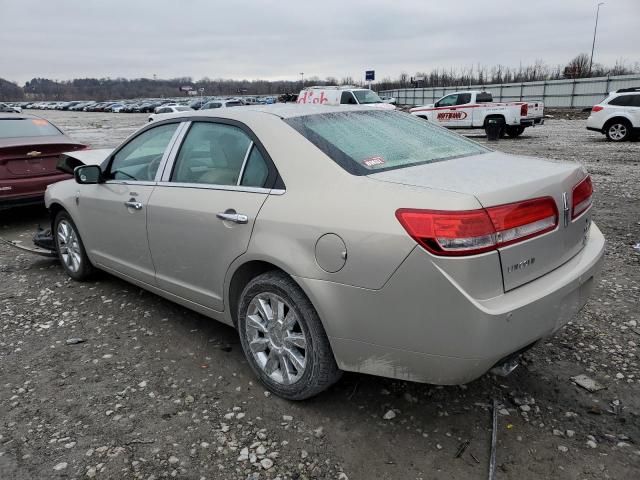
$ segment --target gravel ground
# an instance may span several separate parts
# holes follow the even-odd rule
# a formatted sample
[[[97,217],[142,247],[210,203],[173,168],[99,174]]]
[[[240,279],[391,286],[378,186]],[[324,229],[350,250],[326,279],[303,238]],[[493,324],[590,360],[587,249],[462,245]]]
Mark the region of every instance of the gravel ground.
[[[568,119],[560,114],[516,140],[503,139],[492,147],[508,152],[574,160],[584,163],[592,174],[596,190],[595,219],[608,240],[604,272],[587,307],[567,327],[526,354],[524,365],[506,379],[487,375],[465,386],[437,387],[349,373],[328,392],[304,403],[291,403],[270,395],[257,383],[243,357],[235,331],[106,274],[91,283],[70,282],[56,261],[0,247],[0,479],[63,478],[310,479],[487,479],[493,399],[499,402],[497,477],[505,479],[638,479],[640,470],[640,366],[637,353],[640,342],[640,254],[631,247],[640,240],[640,141],[618,145],[585,130],[584,119]],[[97,148],[114,146],[147,119],[146,115],[41,112],[74,137]],[[28,243],[36,223],[48,223],[42,207],[0,212],[0,235]],[[583,374],[597,381],[604,388],[592,393],[575,384],[570,378]],[[484,136],[473,134],[469,137],[485,144]]]

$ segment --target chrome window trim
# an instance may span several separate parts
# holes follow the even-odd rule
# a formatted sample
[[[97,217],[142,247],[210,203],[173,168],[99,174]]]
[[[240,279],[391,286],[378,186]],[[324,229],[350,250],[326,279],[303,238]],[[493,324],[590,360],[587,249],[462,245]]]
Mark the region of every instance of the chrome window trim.
[[[240,186],[244,172],[250,153],[252,150],[254,143],[250,138],[250,142],[244,157],[241,167],[236,185]]]
[[[183,121],[180,125],[176,132],[176,134],[172,140],[172,144],[167,153],[166,159],[162,164],[162,169],[159,168],[156,177],[156,182],[168,181],[179,150],[192,122],[190,121]]]
[[[234,191],[252,193],[275,193],[274,189],[258,187],[249,187],[234,185],[222,185],[210,184],[190,183],[186,183],[165,181],[157,182],[157,186],[181,188],[188,188],[208,190],[215,190]]]
[[[120,180],[110,179],[112,180],[106,180],[103,184],[129,185],[146,186],[156,186],[158,182],[154,181],[148,181]]]

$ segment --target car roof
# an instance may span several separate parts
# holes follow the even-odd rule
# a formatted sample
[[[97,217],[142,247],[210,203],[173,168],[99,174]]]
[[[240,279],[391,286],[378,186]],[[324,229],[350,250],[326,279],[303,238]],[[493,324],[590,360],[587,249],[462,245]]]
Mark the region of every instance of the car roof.
[[[175,118],[179,118],[187,116],[193,118],[202,117],[225,118],[238,120],[254,117],[261,114],[267,114],[276,116],[285,119],[309,115],[353,111],[370,111],[376,109],[372,107],[356,105],[342,105],[338,106],[299,104],[290,103],[286,104],[278,104],[241,106],[228,109],[200,110],[186,113],[180,112],[166,115],[165,119]]]

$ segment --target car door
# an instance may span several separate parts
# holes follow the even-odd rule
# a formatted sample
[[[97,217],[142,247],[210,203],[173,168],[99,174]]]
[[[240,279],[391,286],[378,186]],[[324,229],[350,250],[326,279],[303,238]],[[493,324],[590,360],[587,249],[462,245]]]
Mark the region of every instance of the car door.
[[[159,168],[166,161],[171,146],[177,135],[180,123],[174,122],[155,126],[144,130],[115,151],[110,158],[108,166],[104,174],[105,182],[91,185],[80,185],[78,196],[79,229],[90,256],[95,263],[131,278],[150,284],[155,283],[155,271],[147,240],[147,228],[148,202],[155,185]]]
[[[455,120],[451,119],[453,111],[452,109],[457,104],[458,94],[452,94],[446,96],[442,98],[434,105],[435,109],[434,115],[434,119],[439,125],[447,127],[455,127]]]
[[[156,280],[158,287],[200,305],[219,311],[224,311],[223,288],[225,275],[231,262],[246,251],[256,217],[270,191],[268,187],[275,179],[275,169],[262,147],[253,135],[239,126],[219,121],[194,121],[190,126],[174,159],[167,164],[162,179],[152,194],[149,204],[148,230],[150,249],[156,266]]]
[[[629,112],[632,119],[633,128],[640,129],[640,94],[636,94],[632,96],[631,106],[629,108]]]
[[[472,93],[458,93],[455,107],[451,107],[451,120],[452,124],[459,128],[466,128],[472,126],[473,113],[474,107],[471,103]]]

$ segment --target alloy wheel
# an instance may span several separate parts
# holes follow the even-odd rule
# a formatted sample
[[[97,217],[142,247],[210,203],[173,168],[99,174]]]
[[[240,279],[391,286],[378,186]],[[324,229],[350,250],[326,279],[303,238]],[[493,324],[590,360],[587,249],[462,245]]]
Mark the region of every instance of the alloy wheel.
[[[609,133],[610,137],[614,140],[621,140],[626,137],[627,133],[627,129],[626,125],[622,124],[613,124],[609,129]]]
[[[81,266],[82,259],[80,246],[77,234],[71,224],[66,220],[61,220],[58,224],[57,230],[58,246],[62,260],[67,268],[74,273],[78,272]]]
[[[251,300],[247,311],[245,333],[251,353],[260,369],[272,380],[279,384],[288,385],[295,383],[302,377],[307,366],[307,339],[294,309],[280,296],[272,293],[260,293]]]

